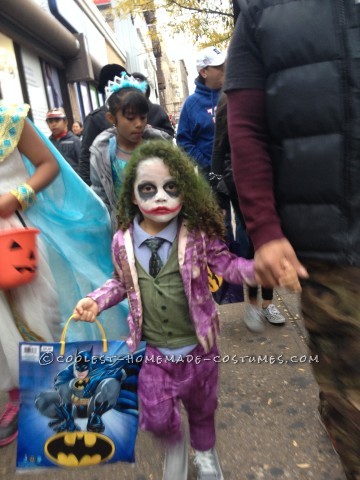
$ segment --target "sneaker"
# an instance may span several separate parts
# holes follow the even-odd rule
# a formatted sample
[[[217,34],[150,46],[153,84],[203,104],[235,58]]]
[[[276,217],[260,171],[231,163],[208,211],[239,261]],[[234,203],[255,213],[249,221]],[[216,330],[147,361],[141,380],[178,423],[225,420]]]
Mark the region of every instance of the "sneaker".
[[[265,317],[268,321],[272,324],[280,325],[285,323],[285,318],[280,312],[274,304],[270,304],[268,307],[262,309]]]
[[[17,437],[18,431],[18,422],[19,404],[12,402],[8,402],[5,406],[4,410],[0,418],[0,446],[4,446],[10,444]]]
[[[222,480],[224,479],[217,453],[215,448],[211,449],[203,452],[195,450],[195,456],[194,463],[197,469],[197,480]]]
[[[253,332],[258,333],[263,331],[265,327],[263,320],[263,313],[262,309],[258,307],[251,304],[247,304],[246,307],[245,314],[243,320],[246,326],[249,330]]]
[[[181,441],[171,446],[168,446],[166,450],[165,457],[163,475],[163,480],[187,480],[188,476],[188,448],[187,441],[184,436]]]

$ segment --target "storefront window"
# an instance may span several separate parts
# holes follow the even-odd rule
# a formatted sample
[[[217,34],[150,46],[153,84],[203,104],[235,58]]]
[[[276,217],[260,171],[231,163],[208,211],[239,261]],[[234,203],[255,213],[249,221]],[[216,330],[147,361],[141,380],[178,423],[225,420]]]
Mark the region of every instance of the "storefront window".
[[[85,117],[93,110],[89,93],[89,88],[87,83],[85,82],[79,82],[80,90],[83,106],[84,111],[84,115]]]
[[[93,109],[95,109],[102,105],[103,103],[102,101],[100,104],[99,99],[99,95],[95,86],[94,85],[90,85],[89,87],[90,89],[90,93],[92,105]]]
[[[42,70],[39,58],[37,57],[25,48],[21,48],[21,53],[27,87],[31,108],[32,117],[35,124],[47,137],[50,133],[49,129],[46,123],[46,114],[48,110],[48,106]]]
[[[0,98],[12,103],[21,103],[24,101],[18,72],[16,59],[12,40],[4,35],[0,33]]]
[[[43,72],[46,88],[48,98],[49,108],[51,109],[57,107],[63,107],[63,101],[61,93],[59,78],[57,70],[48,63],[46,62],[42,62]]]

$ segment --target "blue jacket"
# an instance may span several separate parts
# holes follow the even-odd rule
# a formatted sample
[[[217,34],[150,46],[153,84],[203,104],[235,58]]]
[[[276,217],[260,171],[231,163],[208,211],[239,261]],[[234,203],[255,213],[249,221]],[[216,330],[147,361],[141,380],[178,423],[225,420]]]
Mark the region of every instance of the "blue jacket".
[[[211,159],[214,136],[215,114],[220,90],[214,90],[209,88],[195,79],[196,88],[195,92],[186,99],[182,108],[178,124],[176,141],[178,146],[182,147],[186,152],[199,166],[210,169],[211,165]]]

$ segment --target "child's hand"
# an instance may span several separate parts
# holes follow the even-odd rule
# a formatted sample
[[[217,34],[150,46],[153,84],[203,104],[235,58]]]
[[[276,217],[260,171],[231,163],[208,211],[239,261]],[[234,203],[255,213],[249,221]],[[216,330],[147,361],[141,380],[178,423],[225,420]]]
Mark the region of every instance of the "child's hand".
[[[0,218],[6,218],[14,214],[17,209],[21,209],[21,207],[18,201],[15,196],[9,193],[0,196]]]
[[[98,304],[92,299],[87,297],[80,300],[77,304],[75,308],[73,313],[75,322],[79,320],[89,322],[95,322],[97,316],[99,312]]]
[[[283,271],[279,279],[279,285],[286,288],[291,291],[296,292],[301,292],[301,287],[296,270],[285,258],[282,258],[281,264]]]

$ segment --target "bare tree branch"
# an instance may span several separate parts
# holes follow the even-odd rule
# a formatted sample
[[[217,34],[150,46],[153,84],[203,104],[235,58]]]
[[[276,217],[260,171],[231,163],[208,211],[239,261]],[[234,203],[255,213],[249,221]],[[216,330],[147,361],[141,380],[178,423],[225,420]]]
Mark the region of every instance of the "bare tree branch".
[[[187,5],[182,4],[175,0],[172,0],[168,3],[176,5],[180,8],[185,10],[196,11],[200,13],[211,14],[225,16],[233,18],[234,17],[233,13],[217,10],[206,8],[200,8],[194,7]]]
[[[151,12],[156,15],[156,11],[161,10],[167,12],[169,16],[169,20],[166,25],[175,34],[182,32],[189,35],[197,45],[202,46],[218,44],[219,45],[227,45],[233,29],[235,22],[233,4],[237,0],[222,0],[223,11],[218,8],[219,3],[214,0],[174,0],[118,0],[114,9],[118,11],[120,15],[139,13],[150,15]]]

